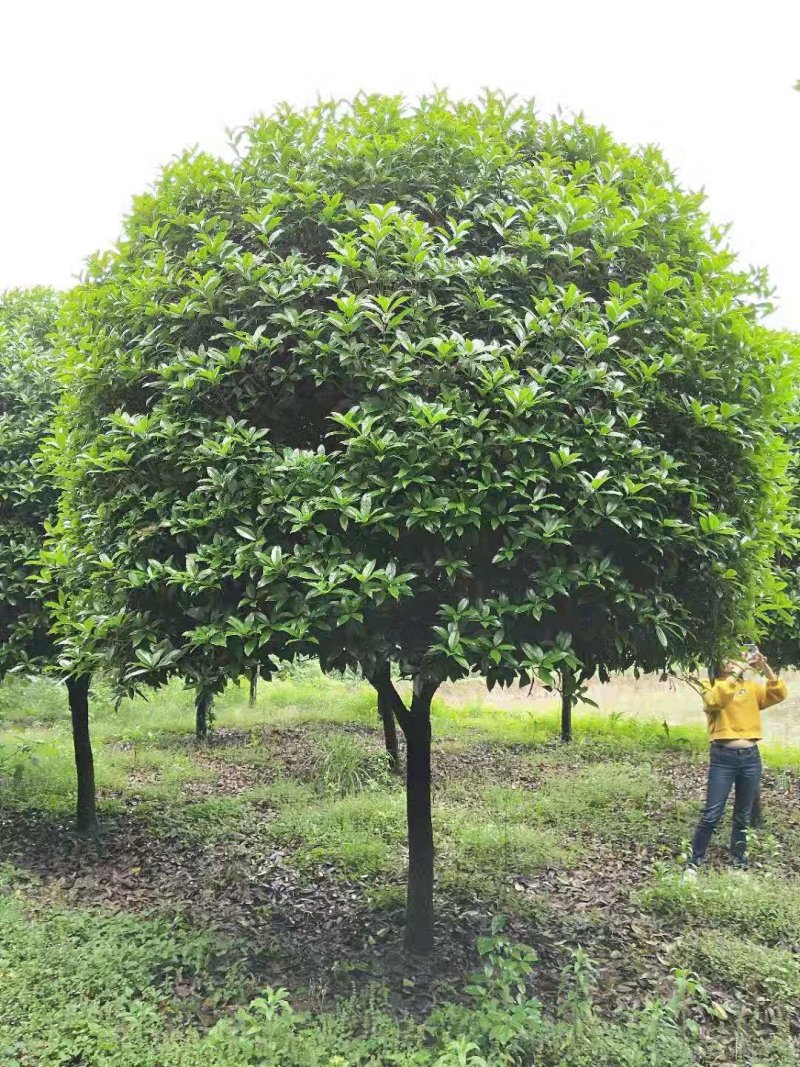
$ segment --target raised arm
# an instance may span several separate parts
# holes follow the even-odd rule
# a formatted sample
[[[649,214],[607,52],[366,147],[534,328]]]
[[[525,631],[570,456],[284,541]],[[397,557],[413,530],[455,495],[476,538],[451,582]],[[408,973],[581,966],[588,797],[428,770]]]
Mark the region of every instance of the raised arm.
[[[766,683],[759,685],[758,694],[759,706],[764,709],[777,704],[785,700],[788,694],[788,689],[785,682],[777,676],[761,652],[756,652],[751,660],[753,667],[762,672],[766,678]]]

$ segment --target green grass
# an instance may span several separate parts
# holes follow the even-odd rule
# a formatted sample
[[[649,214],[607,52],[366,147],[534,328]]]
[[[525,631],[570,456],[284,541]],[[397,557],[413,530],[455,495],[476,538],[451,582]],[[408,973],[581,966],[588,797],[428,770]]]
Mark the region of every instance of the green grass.
[[[0,1061],[5,1065],[129,1064],[138,1067],[157,1067],[166,1024],[189,1020],[201,1004],[214,1011],[242,996],[241,975],[224,959],[226,946],[214,937],[170,923],[131,916],[48,907],[29,915],[18,900],[0,895],[0,974],[3,993],[0,999]],[[176,998],[176,988],[188,994]]]
[[[576,765],[572,754],[568,765],[558,758],[551,764],[545,763],[546,772],[533,788],[484,784],[480,793],[480,802],[485,812],[500,824],[534,826],[560,838],[591,834],[605,841],[616,842],[634,835],[641,840],[648,840],[662,833],[664,822],[676,824],[676,833],[688,826],[684,805],[676,803],[652,766],[626,763],[591,763],[585,766]],[[448,792],[459,805],[474,803],[476,785],[468,781]]]
[[[0,1062],[9,1067],[78,1067],[315,1067],[446,1067],[534,1063],[547,1067],[649,1067],[656,1046],[673,1067],[691,1067],[692,1057],[663,1006],[646,1018],[635,1013],[614,1023],[593,1018],[589,991],[583,1000],[567,999],[563,1016],[547,1019],[538,1000],[516,998],[503,977],[507,969],[524,982],[532,965],[513,963],[512,948],[499,939],[489,971],[474,977],[469,1003],[444,1005],[421,1023],[399,1016],[381,998],[343,1000],[334,1011],[298,1012],[285,989],[262,988],[255,997],[254,978],[228,962],[242,947],[206,932],[197,933],[178,923],[55,906],[27,912],[19,900],[0,894],[0,975],[4,980],[0,1009]],[[234,1014],[225,1009],[240,1004]]]
[[[581,710],[576,716],[576,744],[561,747],[556,709],[498,711],[487,702],[458,707],[434,704],[434,823],[439,908],[453,908],[449,920],[503,909],[517,928],[548,932],[557,955],[594,938],[602,954],[607,922],[600,889],[594,906],[564,910],[572,877],[585,886],[586,866],[634,845],[651,856],[638,876],[651,885],[638,896],[644,919],[663,931],[658,992],[668,987],[670,966],[694,971],[729,1007],[741,1000],[788,1018],[800,994],[800,892],[794,855],[800,830],[792,804],[799,764],[796,750],[773,747],[766,759],[779,774],[769,792],[768,830],[753,839],[754,874],[748,879],[713,874],[685,886],[658,859],[676,855],[702,801],[699,771],[707,749],[703,730]],[[0,1063],[15,1067],[208,1067],[262,1065],[338,1067],[454,1067],[479,1054],[496,1067],[493,1027],[507,1031],[520,1006],[473,1003],[457,981],[451,990],[464,1000],[420,1025],[398,1017],[385,1002],[335,1000],[307,1015],[274,993],[261,997],[239,965],[254,947],[164,920],[63,907],[52,884],[16,870],[0,878],[0,989]],[[101,814],[139,820],[153,849],[165,848],[174,833],[198,843],[198,863],[218,856],[231,874],[279,849],[286,876],[312,888],[320,866],[328,877],[358,879],[357,906],[380,912],[377,928],[401,923],[406,859],[405,799],[402,783],[387,772],[372,690],[347,678],[327,678],[309,663],[260,687],[257,704],[249,707],[246,687],[231,686],[216,702],[218,742],[195,746],[193,694],[178,685],[116,707],[102,683],[92,695],[92,724]],[[69,815],[74,803],[74,765],[63,687],[44,680],[0,684],[0,807]],[[526,1020],[524,1052],[506,1062],[573,1067],[646,1067],[693,1062],[683,1016],[664,1002],[628,1013],[622,998],[616,1022],[590,1012],[579,1036],[567,1014],[545,1018],[539,1005]],[[793,1061],[781,1036],[766,1044],[758,1027],[745,1017],[718,1025],[721,1036],[739,1027],[745,1063],[787,1067]],[[679,793],[682,764],[691,766],[690,790]],[[267,933],[268,959],[279,958],[277,935]],[[725,1052],[704,1051],[705,1063],[725,1063]],[[476,1044],[470,1054],[451,1045],[458,1037]],[[573,975],[554,1002],[568,1004]],[[642,958],[642,944],[630,944],[630,961]],[[174,913],[191,915],[187,900]]]
[[[696,972],[707,982],[738,990],[754,1006],[782,1007],[789,1012],[796,1012],[800,1004],[800,961],[788,950],[769,946],[740,934],[735,934],[722,929],[702,930],[687,932],[673,946],[671,955],[676,966],[687,967]]]
[[[91,725],[98,789],[105,795],[104,808],[109,811],[109,794],[178,798],[185,783],[206,781],[211,773],[196,761],[191,748],[176,752],[172,743],[180,739],[190,745],[194,730],[193,694],[175,681],[148,699],[125,700],[116,708],[106,685],[95,683],[91,696]],[[65,814],[72,809],[74,789],[74,767],[65,686],[47,679],[11,679],[0,686],[0,800],[8,806],[30,806]],[[215,702],[216,726],[253,731],[268,722],[273,727],[323,723],[376,722],[373,693],[366,687],[318,674],[298,682],[278,679],[260,686],[257,706],[249,708],[246,686],[230,686]],[[272,751],[256,743],[225,751],[227,761],[255,765],[276,765]]]
[[[401,850],[405,839],[405,811],[403,795],[397,790],[378,790],[369,793],[333,799],[321,798],[306,807],[288,807],[279,813],[270,829],[272,837],[280,844],[294,846],[292,862],[301,868],[308,868],[323,863],[331,864],[344,875],[354,877],[401,871],[402,862]]]
[[[175,802],[165,809],[163,805],[151,799],[148,803],[139,808],[138,813],[157,833],[173,834],[177,832],[186,838],[212,842],[225,838],[240,828],[250,808],[247,795],[221,795],[188,802]]]
[[[663,785],[650,766],[615,762],[591,765],[568,775],[549,779],[533,798],[533,809],[537,818],[564,831],[590,832],[605,840],[615,841],[633,835],[641,837],[648,835],[656,828],[651,811],[668,808],[669,800]]]
[[[769,876],[763,878],[752,873],[702,873],[696,881],[685,883],[675,876],[665,877],[644,893],[642,899],[644,906],[663,916],[674,917],[699,925],[709,925],[738,933],[771,944],[800,945],[800,883]]]
[[[498,710],[489,702],[475,702],[462,707],[449,707],[439,700],[435,700],[433,710],[434,732],[439,736],[458,738],[487,738],[507,744],[540,744],[560,737],[560,711],[555,705],[545,709],[536,704],[531,708]],[[673,727],[667,733],[659,722],[623,716],[610,716],[594,712],[577,710],[574,714],[574,728],[576,747],[595,749],[598,756],[612,744],[617,756],[644,750],[663,751],[667,750],[684,751],[698,750],[708,744],[704,730],[696,727]]]
[[[487,813],[483,818],[450,812],[436,819],[443,876],[446,878],[451,868],[472,878],[482,876],[487,871],[494,877],[504,878],[514,874],[531,874],[542,868],[563,867],[570,865],[574,859],[574,851],[566,847],[561,836],[545,828],[495,820]]]

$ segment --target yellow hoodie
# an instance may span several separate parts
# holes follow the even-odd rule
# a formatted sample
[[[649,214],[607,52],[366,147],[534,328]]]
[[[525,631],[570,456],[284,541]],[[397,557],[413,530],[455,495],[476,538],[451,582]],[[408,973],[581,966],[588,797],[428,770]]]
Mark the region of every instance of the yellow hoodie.
[[[724,678],[716,681],[706,689],[703,698],[708,723],[709,735],[712,741],[744,738],[756,740],[762,738],[761,710],[781,702],[788,696],[787,684],[779,679],[764,682],[731,678]]]

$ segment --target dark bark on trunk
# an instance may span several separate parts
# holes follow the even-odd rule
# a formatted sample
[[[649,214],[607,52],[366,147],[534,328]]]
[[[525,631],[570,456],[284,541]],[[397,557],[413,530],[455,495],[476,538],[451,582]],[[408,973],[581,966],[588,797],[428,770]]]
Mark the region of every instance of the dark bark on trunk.
[[[77,780],[76,824],[78,832],[86,834],[97,833],[98,823],[96,809],[96,793],[93,757],[89,729],[89,710],[88,697],[90,680],[88,674],[75,677],[69,676],[66,681],[71,716],[73,741]]]
[[[761,788],[760,787],[754,799],[751,816],[751,824],[752,828],[758,830],[764,828],[764,817],[763,812]]]
[[[561,698],[561,740],[565,743],[571,742],[573,737],[572,724],[572,714],[574,702],[575,680],[571,671],[564,669],[562,673]]]
[[[213,697],[211,693],[205,689],[198,689],[196,696],[195,704],[196,714],[196,740],[203,741],[207,739],[211,716],[211,709]]]
[[[433,950],[434,919],[433,898],[434,876],[434,852],[431,810],[431,702],[438,686],[437,682],[415,679],[410,709],[406,707],[393,684],[387,664],[366,677],[379,693],[382,711],[384,703],[390,707],[404,735],[406,743],[406,801],[409,857],[407,892],[405,947],[411,952],[425,955]]]
[[[433,891],[434,885],[434,849],[431,810],[431,737],[430,706],[435,687],[415,686],[419,691],[415,692],[406,722],[401,721],[406,740],[406,754],[407,770],[406,779],[409,864],[408,873],[405,946],[409,951],[425,955],[433,950],[434,927]]]
[[[249,706],[253,707],[256,702],[258,681],[258,671],[254,668],[250,671],[249,688]]]
[[[388,691],[391,686],[391,680],[390,663],[381,663],[375,674],[374,684],[377,691],[377,703],[379,716],[382,722],[385,747],[388,756],[391,771],[396,774],[401,774],[401,763],[395,718],[391,696]]]

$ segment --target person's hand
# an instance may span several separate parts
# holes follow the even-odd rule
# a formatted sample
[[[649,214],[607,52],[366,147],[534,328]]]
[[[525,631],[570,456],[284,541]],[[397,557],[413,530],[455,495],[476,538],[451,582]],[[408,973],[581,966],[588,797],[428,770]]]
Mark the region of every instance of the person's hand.
[[[755,669],[763,672],[768,669],[768,664],[766,658],[760,650],[756,650],[749,658],[749,664]]]

